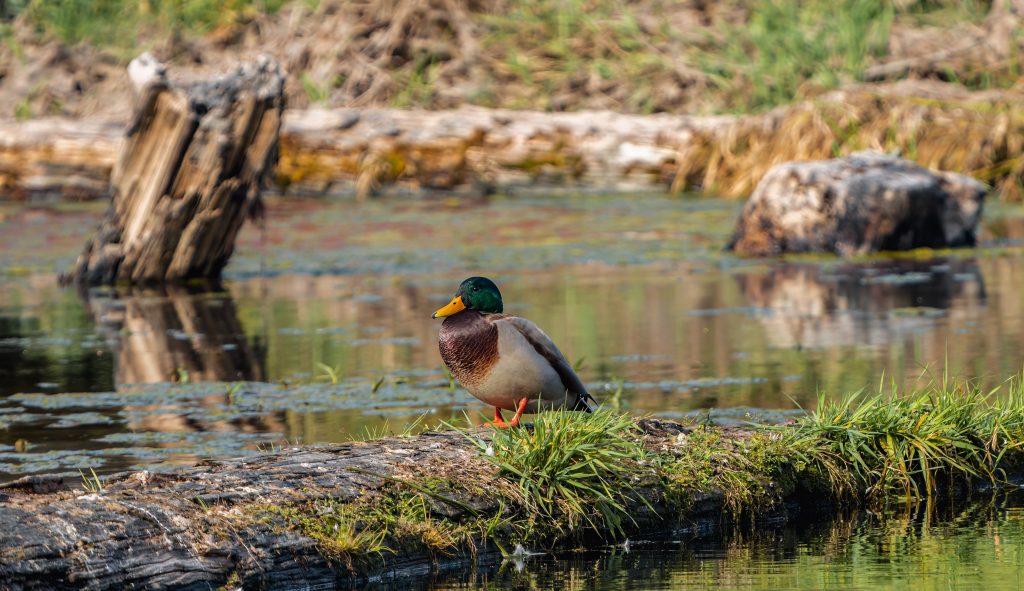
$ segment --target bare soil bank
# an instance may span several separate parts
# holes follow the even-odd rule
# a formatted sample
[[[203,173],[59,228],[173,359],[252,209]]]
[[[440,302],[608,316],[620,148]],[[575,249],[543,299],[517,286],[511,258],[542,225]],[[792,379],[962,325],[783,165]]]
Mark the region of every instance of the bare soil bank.
[[[172,5],[115,1],[98,4],[62,0],[50,3],[33,3],[0,28],[0,118],[66,117],[108,119],[126,118],[131,99],[124,66],[138,53],[149,49],[179,77],[207,77],[269,52],[290,75],[286,91],[289,107],[454,109],[468,105],[542,111],[600,111],[693,114],[745,112],[819,96],[837,87],[908,79],[937,80],[974,89],[1006,88],[1019,83],[1023,1],[815,1],[795,5],[767,0],[692,2],[589,0],[519,2],[515,0],[296,0],[272,11],[280,2],[194,0],[190,5],[207,7],[206,17],[173,12]]]

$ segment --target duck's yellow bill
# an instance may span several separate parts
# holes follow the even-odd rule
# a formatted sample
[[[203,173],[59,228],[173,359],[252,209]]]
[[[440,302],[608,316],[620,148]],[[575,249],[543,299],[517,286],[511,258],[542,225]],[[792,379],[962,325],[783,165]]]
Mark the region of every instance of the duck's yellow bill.
[[[450,303],[433,313],[432,318],[447,317],[455,314],[465,309],[466,307],[462,300],[462,296],[456,296]]]

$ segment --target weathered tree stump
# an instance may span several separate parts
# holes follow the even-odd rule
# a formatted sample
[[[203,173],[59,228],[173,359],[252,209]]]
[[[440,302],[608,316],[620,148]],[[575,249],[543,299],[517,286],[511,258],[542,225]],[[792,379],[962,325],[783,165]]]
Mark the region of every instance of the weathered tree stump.
[[[283,76],[277,64],[266,57],[222,77],[178,87],[168,82],[161,65],[146,54],[133,61],[128,70],[138,92],[135,111],[111,178],[113,204],[104,222],[63,281],[91,286],[117,283],[146,284],[176,282],[193,278],[217,279],[232,253],[235,239],[246,216],[260,212],[259,190],[265,175],[276,164],[283,107]]]
[[[950,172],[934,172],[896,156],[867,151],[834,160],[786,163],[772,168],[759,183],[740,215],[732,238],[727,248],[741,254],[763,256],[789,252],[830,252],[845,256],[870,252],[973,246],[987,188],[973,178]]]

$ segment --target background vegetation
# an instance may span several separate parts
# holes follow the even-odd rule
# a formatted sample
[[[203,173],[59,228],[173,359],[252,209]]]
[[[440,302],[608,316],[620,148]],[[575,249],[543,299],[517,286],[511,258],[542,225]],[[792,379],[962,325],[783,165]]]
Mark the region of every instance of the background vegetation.
[[[948,48],[948,43],[966,37],[988,14],[991,4],[982,0],[813,0],[797,3],[780,0],[733,0],[716,3],[602,0],[463,0],[458,2],[277,0],[5,0],[0,12],[31,29],[36,41],[55,38],[67,44],[87,43],[126,60],[143,47],[168,48],[167,38],[189,41],[199,54],[259,44],[274,52],[300,40],[307,56],[291,64],[305,101],[442,108],[466,102],[491,107],[547,109],[605,108],[633,112],[687,111],[728,112],[761,110],[862,80],[870,65]],[[923,73],[983,88],[1007,87],[1020,77],[1016,62],[977,74],[968,66],[951,65],[949,71]],[[211,48],[197,40],[213,34]]]

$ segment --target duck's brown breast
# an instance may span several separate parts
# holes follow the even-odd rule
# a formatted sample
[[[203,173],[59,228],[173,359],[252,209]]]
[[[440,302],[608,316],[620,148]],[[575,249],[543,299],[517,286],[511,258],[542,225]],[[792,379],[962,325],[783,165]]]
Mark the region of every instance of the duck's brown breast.
[[[439,350],[442,358],[456,379],[465,387],[471,391],[482,383],[499,358],[498,347],[498,328],[477,311],[467,310],[446,318],[442,325],[439,335]]]

